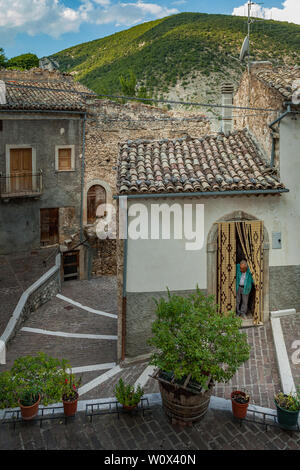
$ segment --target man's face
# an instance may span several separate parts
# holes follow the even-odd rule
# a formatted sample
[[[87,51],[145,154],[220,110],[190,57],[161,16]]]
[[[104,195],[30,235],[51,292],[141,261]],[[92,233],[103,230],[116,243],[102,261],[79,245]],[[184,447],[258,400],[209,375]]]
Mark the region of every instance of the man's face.
[[[241,265],[240,263],[240,268],[242,273],[245,273],[247,270],[247,265],[243,263]]]

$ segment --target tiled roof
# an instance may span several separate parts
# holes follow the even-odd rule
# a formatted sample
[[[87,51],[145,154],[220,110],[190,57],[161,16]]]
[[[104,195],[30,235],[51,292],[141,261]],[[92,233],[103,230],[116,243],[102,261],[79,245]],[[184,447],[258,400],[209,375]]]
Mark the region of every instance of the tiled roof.
[[[294,91],[293,86],[296,80],[300,80],[300,66],[294,67],[289,67],[273,69],[263,70],[258,71],[255,73],[258,79],[262,81],[266,84],[271,88],[278,91],[286,100],[291,101],[292,97]]]
[[[284,189],[284,185],[279,181],[276,170],[271,169],[265,161],[260,151],[246,130],[234,132],[227,136],[221,133],[200,138],[190,138],[155,141],[140,140],[136,141],[129,141],[120,146],[118,169],[118,194],[143,193],[192,192],[218,192],[222,191],[270,189]]]
[[[94,93],[81,84],[70,79],[66,79],[63,75],[57,79],[42,80],[31,78],[22,78],[2,76],[0,71],[0,80],[4,81],[6,88],[6,104],[0,104],[0,109],[49,110],[84,110],[86,107],[84,94]]]

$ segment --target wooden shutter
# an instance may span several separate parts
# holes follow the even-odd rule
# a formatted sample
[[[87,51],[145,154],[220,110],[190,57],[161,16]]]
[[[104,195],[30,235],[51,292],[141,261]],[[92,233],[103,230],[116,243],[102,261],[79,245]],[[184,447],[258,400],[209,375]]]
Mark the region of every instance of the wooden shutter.
[[[25,148],[23,149],[10,149],[10,188],[12,192],[20,192],[32,189],[32,148]]]
[[[218,277],[217,302],[219,306],[220,312],[226,315],[228,312],[236,310],[236,236],[235,223],[233,222],[218,223]]]
[[[67,149],[59,149],[58,152],[58,167],[59,171],[65,171],[72,170],[72,164],[71,153],[71,149],[69,148]]]

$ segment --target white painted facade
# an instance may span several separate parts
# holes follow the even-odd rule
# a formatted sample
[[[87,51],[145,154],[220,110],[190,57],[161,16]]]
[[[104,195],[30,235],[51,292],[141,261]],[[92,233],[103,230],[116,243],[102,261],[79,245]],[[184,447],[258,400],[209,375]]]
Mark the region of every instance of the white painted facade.
[[[193,204],[194,210],[196,204],[204,204],[204,244],[202,248],[196,251],[186,251],[185,244],[189,241],[185,237],[181,240],[154,240],[128,239],[126,289],[127,293],[156,292],[165,291],[167,286],[170,290],[194,290],[197,284],[202,289],[207,289],[207,240],[208,234],[215,222],[236,211],[242,211],[263,222],[270,242],[269,253],[269,266],[291,266],[300,265],[300,118],[286,117],[280,122],[280,179],[291,192],[280,195],[222,196],[214,197],[210,196],[189,198],[185,197],[168,198],[128,199],[129,214],[133,204],[144,204],[149,211],[152,204],[179,204],[183,210],[183,204]],[[281,232],[282,247],[278,249],[272,249],[272,232]],[[137,217],[129,217],[128,222],[130,227],[131,222]]]

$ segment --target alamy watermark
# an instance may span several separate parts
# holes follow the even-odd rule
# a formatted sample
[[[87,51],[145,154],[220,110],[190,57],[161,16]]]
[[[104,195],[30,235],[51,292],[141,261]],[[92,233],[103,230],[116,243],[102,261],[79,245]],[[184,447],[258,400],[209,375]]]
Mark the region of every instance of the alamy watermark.
[[[131,203],[128,208],[127,201],[127,197],[123,195],[120,199],[118,222],[117,220],[116,209],[112,204],[107,204],[98,206],[97,211],[98,221],[96,227],[96,231],[98,238],[103,239],[107,238],[114,239],[118,237],[119,239],[144,240],[184,240],[186,251],[193,251],[202,249],[204,245],[204,204],[183,204],[175,203],[171,204],[163,203],[154,203],[150,204],[136,203]]]

